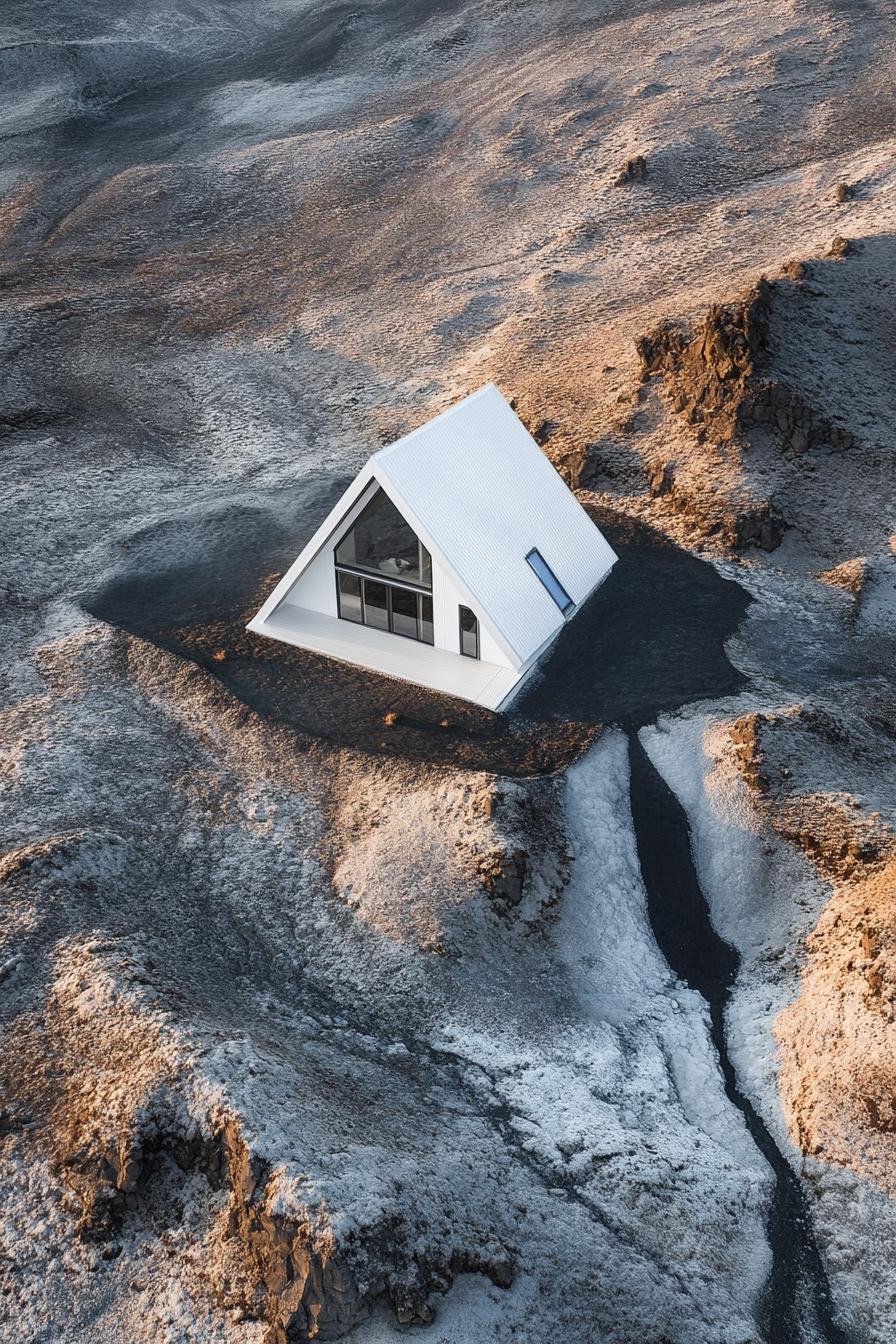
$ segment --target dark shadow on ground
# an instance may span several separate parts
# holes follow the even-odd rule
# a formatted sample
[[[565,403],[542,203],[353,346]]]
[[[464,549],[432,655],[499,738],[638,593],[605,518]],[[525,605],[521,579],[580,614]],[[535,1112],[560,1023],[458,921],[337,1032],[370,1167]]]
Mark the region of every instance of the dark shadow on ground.
[[[746,680],[729,662],[724,646],[741,621],[751,599],[739,584],[721,577],[713,566],[675,545],[649,527],[605,510],[592,510],[594,518],[620,557],[609,578],[560,636],[533,685],[525,689],[513,707],[516,714],[547,722],[559,716],[583,722],[652,722],[658,714],[690,702],[735,693]]]
[[[563,632],[537,679],[507,715],[494,713],[246,632],[245,624],[341,493],[346,481],[317,476],[277,498],[276,507],[231,507],[197,520],[171,521],[133,537],[124,554],[121,575],[83,600],[89,613],[203,666],[253,710],[311,740],[453,766],[520,776],[549,773],[567,767],[590,743],[604,723],[625,720],[642,724],[686,702],[733,693],[744,681],[725,656],[724,641],[734,632],[750,600],[744,590],[711,567],[644,526],[607,512],[596,518],[620,557],[609,579]],[[398,715],[390,728],[385,715]]]

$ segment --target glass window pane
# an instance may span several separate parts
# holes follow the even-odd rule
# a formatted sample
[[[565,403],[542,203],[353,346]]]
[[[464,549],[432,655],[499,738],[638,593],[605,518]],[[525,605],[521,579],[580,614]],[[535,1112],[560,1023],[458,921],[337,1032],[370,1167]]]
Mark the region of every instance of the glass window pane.
[[[417,594],[412,591],[393,587],[391,592],[392,600],[392,628],[394,633],[414,638],[418,638],[417,623]]]
[[[432,598],[421,594],[419,598],[420,622],[420,639],[430,645],[434,644],[433,603]]]
[[[361,582],[358,577],[350,574],[337,573],[337,584],[338,611],[341,618],[360,623],[363,621],[361,598]]]
[[[388,597],[387,585],[374,581],[364,579],[364,620],[367,625],[375,628],[389,630]]]
[[[478,619],[472,611],[464,606],[459,606],[460,639],[460,651],[465,656],[473,658],[479,658],[479,636]]]
[[[355,523],[336,548],[336,562],[431,587],[431,558],[399,511],[381,488],[375,494],[362,511]]]
[[[568,594],[536,548],[527,554],[526,559],[556,604],[564,614],[574,605]]]

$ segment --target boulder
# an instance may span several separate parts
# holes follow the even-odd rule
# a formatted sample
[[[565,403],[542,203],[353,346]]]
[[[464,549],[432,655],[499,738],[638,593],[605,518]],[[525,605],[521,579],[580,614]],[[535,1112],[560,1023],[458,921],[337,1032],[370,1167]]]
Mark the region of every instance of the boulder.
[[[647,177],[647,161],[643,155],[639,154],[628,159],[612,184],[619,187],[626,186],[645,181]]]

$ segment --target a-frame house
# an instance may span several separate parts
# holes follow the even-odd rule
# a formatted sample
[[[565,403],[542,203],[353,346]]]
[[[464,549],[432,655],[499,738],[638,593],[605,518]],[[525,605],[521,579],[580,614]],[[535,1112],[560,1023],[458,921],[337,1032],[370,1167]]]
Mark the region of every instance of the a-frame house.
[[[375,455],[354,480],[248,626],[251,631],[494,709],[504,708],[568,620],[610,572],[617,556],[495,386],[490,384]]]

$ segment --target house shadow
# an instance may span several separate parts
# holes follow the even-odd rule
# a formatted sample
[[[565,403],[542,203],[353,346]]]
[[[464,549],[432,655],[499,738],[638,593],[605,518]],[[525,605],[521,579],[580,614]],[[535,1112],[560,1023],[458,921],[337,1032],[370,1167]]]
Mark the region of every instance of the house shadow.
[[[465,769],[519,776],[548,774],[566,767],[591,744],[603,724],[621,720],[643,722],[689,701],[732,693],[744,680],[727,659],[723,645],[739,624],[750,598],[740,586],[721,577],[715,569],[644,526],[605,511],[594,517],[620,557],[609,578],[564,630],[540,670],[507,712],[501,714],[247,632],[244,626],[345,488],[346,480],[316,476],[268,505],[226,508],[201,518],[167,522],[132,537],[123,553],[120,573],[82,601],[92,615],[201,666],[253,711],[304,739],[303,746],[343,747]]]

